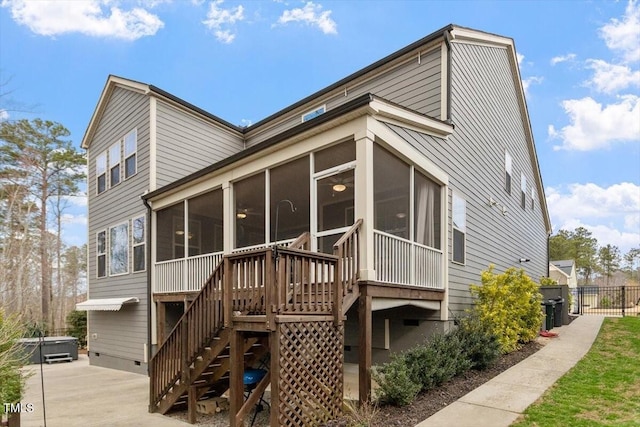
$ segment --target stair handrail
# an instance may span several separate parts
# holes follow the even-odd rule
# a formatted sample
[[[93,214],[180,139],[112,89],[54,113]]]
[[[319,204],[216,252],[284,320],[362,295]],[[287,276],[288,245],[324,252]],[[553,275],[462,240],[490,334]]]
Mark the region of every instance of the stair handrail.
[[[335,281],[340,283],[339,289],[342,291],[335,294],[333,307],[334,311],[334,316],[336,324],[342,324],[342,304],[346,296],[353,291],[354,287],[357,283],[360,273],[360,231],[363,221],[360,217],[336,242],[333,246],[333,252],[338,258],[335,274]]]
[[[150,409],[152,413],[163,397],[178,381],[189,382],[189,367],[199,355],[223,327],[222,291],[223,287],[223,262],[220,262],[207,281],[186,310],[175,326],[153,356],[149,362],[150,376]]]

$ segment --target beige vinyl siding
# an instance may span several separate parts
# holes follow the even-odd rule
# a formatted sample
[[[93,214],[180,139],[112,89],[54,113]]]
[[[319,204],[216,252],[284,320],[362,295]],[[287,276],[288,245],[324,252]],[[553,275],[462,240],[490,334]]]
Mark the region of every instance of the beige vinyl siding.
[[[149,157],[149,101],[147,96],[126,89],[116,88],[101,118],[88,152],[89,158],[89,172],[88,176],[89,194],[89,233],[88,240],[89,252],[88,269],[90,298],[138,297],[141,302],[126,307],[119,312],[89,312],[90,338],[90,351],[123,359],[122,365],[134,372],[147,372],[144,362],[144,345],[147,341],[147,282],[145,273],[132,273],[131,236],[131,219],[147,212],[140,198],[148,189]],[[137,129],[137,173],[127,179],[123,178],[119,184],[98,195],[96,193],[95,161],[97,156],[134,129]],[[128,222],[129,242],[129,273],[113,277],[109,277],[109,227]],[[96,233],[105,229],[107,236],[107,277],[96,279]],[[91,334],[97,334],[97,339],[92,339]],[[140,366],[135,366],[135,361],[141,362]]]
[[[235,135],[230,131],[223,130],[220,126],[214,124],[167,103],[159,99],[157,106],[157,186],[161,187],[187,175],[217,162],[244,149],[241,135]]]
[[[286,114],[286,118],[276,125],[268,129],[253,134],[246,140],[249,147],[281,133],[301,123],[301,116],[326,103],[327,111],[331,110],[366,93],[371,93],[385,99],[434,118],[440,119],[441,107],[441,48],[438,46],[428,52],[422,52],[419,61],[417,52],[408,59],[393,68],[372,72],[373,77],[368,76],[364,82],[340,88],[314,102],[310,102],[306,107]]]
[[[524,173],[529,184],[534,182],[534,166],[529,154],[506,49],[454,43],[452,47],[452,74],[451,115],[456,131],[445,141],[413,131],[389,125],[397,134],[421,151],[441,168],[450,177],[448,216],[449,238],[449,304],[453,312],[460,312],[471,303],[469,283],[480,283],[480,272],[493,263],[498,273],[512,266],[524,268],[535,281],[547,273],[547,237],[543,214],[539,202],[533,209],[520,207],[520,191],[514,191],[508,196],[504,190],[504,155],[505,149],[512,155],[514,177]],[[464,197],[467,203],[466,262],[463,266],[451,262],[451,190]],[[507,213],[504,217],[497,206],[488,207],[489,196],[506,206]],[[519,257],[529,258],[531,262],[518,264]],[[542,199],[543,195],[537,194],[537,200]]]

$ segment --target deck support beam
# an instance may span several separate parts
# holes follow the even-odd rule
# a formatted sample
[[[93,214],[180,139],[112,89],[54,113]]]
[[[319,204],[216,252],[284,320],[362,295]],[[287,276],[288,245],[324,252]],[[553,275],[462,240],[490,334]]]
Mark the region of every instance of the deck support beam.
[[[359,401],[362,403],[370,401],[371,395],[371,375],[372,353],[372,297],[367,294],[367,286],[361,287],[361,294],[359,298],[358,317],[359,315]]]
[[[238,331],[233,328],[230,334],[230,359],[231,363],[230,370],[230,412],[230,426],[233,427],[243,426],[243,419],[237,420],[236,416],[240,411],[243,405],[244,395],[244,386],[243,382],[244,368],[244,343],[242,332]]]

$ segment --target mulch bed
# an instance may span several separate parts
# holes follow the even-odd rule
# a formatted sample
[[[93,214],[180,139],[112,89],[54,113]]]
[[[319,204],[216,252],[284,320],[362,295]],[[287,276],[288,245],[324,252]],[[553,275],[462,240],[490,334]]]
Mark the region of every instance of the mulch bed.
[[[468,371],[437,388],[420,394],[412,404],[404,407],[398,407],[387,405],[378,407],[375,417],[371,422],[370,427],[413,426],[429,417],[504,371],[538,351],[543,345],[536,341],[524,345],[520,350],[501,356],[494,366],[484,371]],[[327,424],[327,427],[340,427],[348,425],[344,420],[337,420]]]

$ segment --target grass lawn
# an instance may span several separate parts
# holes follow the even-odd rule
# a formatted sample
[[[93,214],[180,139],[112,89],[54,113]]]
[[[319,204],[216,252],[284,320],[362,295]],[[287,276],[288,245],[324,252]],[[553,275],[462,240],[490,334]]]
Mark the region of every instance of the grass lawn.
[[[528,408],[521,419],[511,427],[538,427],[565,426],[580,427],[603,426],[640,426],[640,317],[627,317],[623,318],[606,318],[594,344],[585,357],[550,389],[542,397],[538,402]]]

